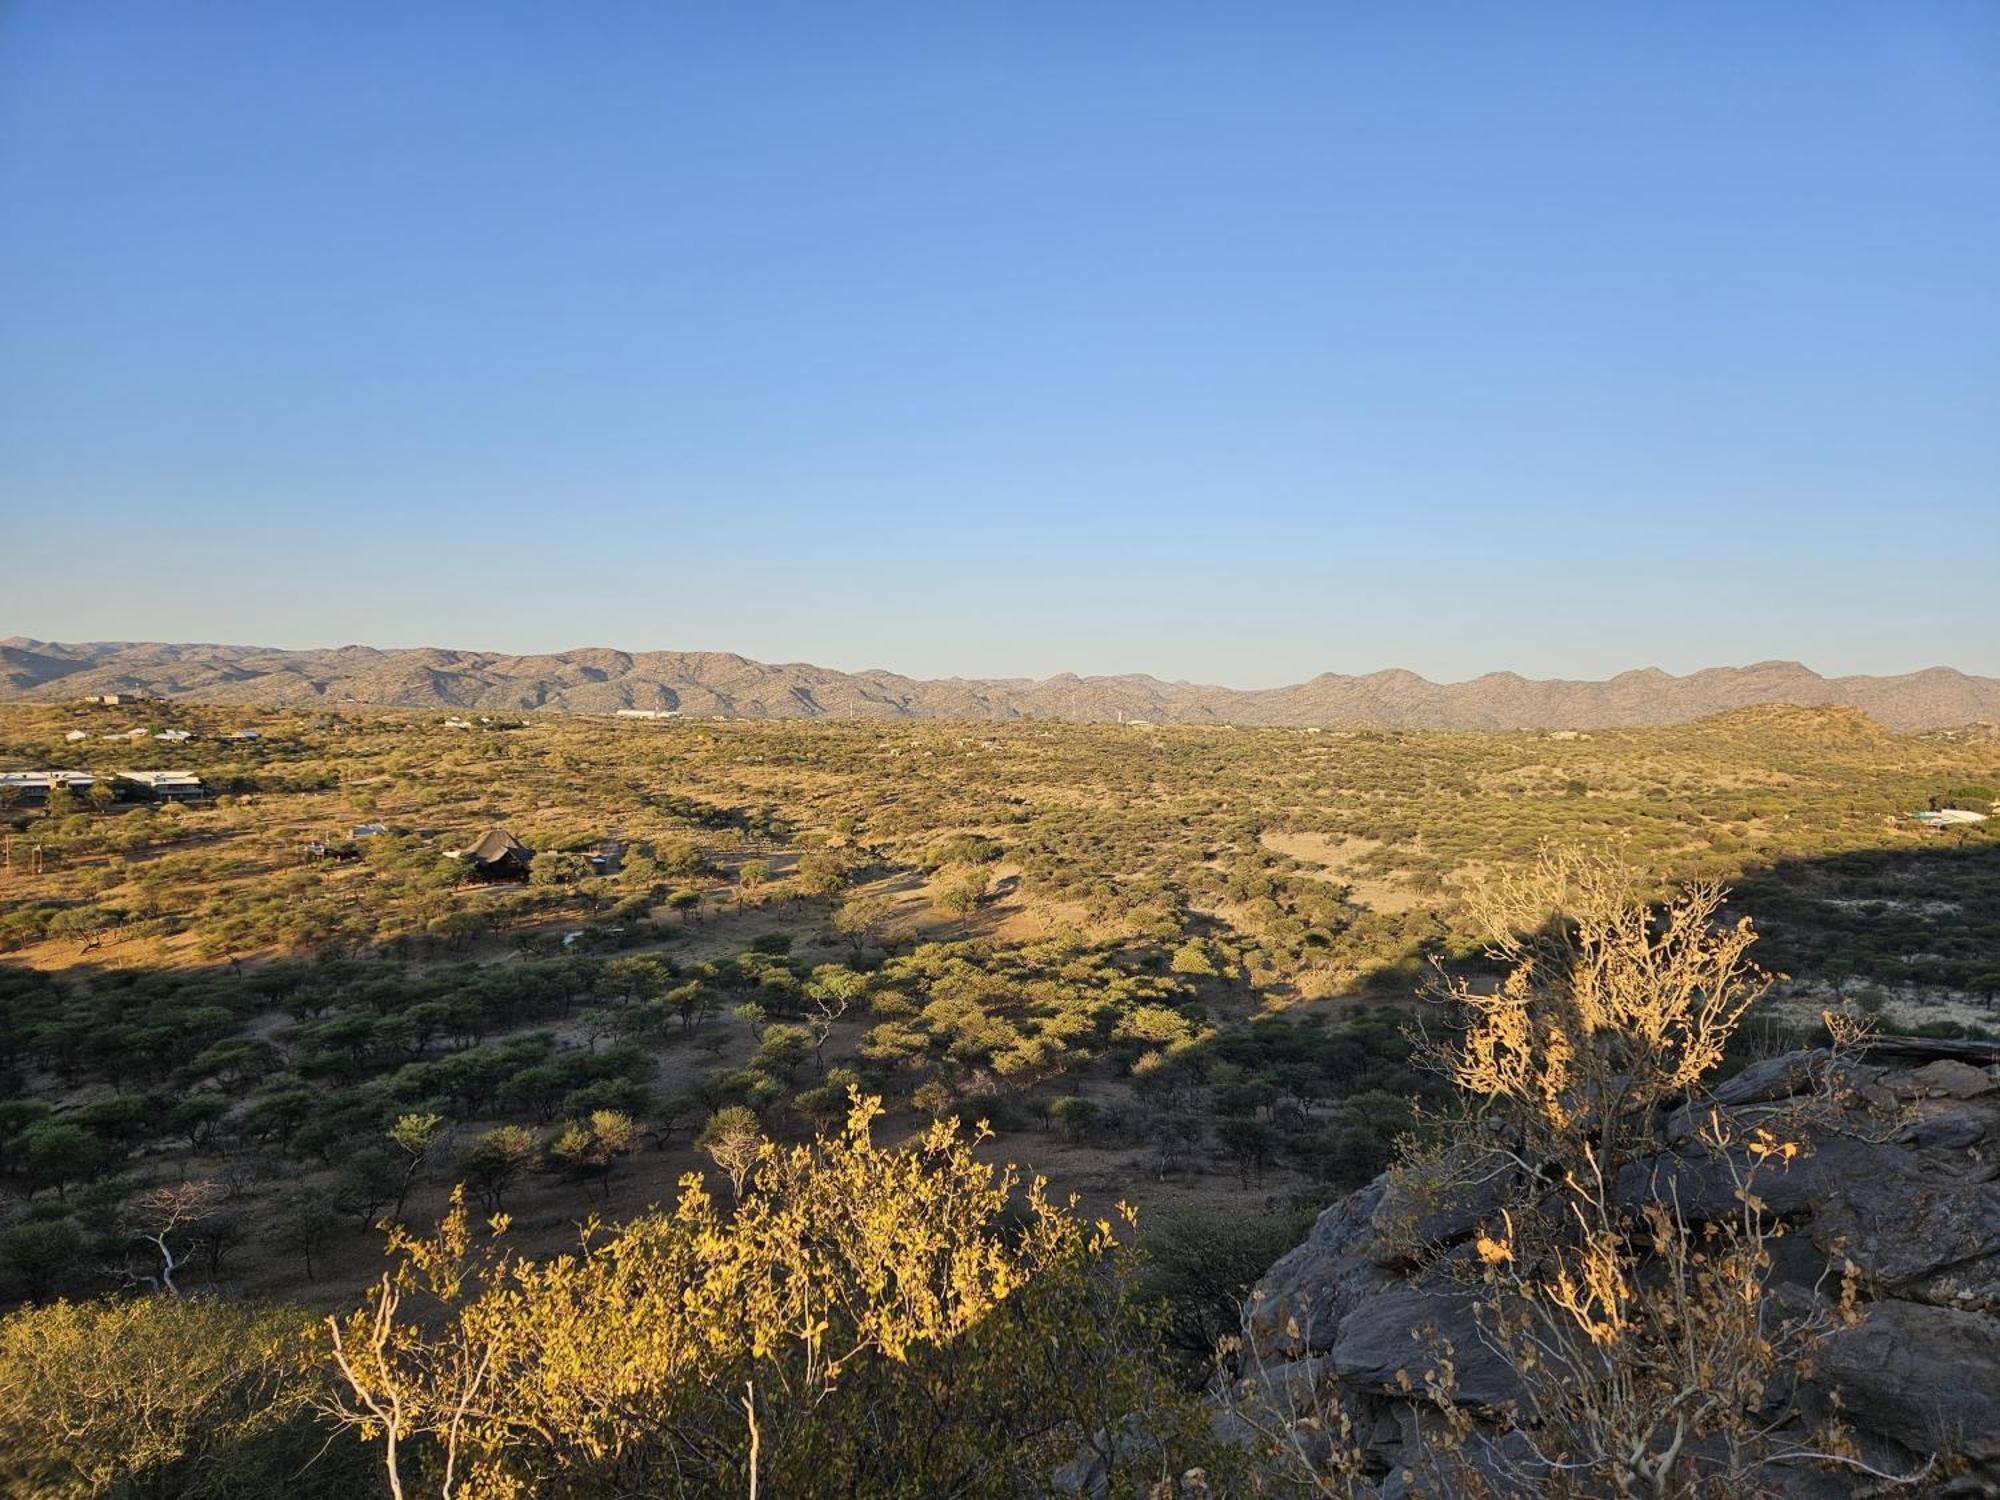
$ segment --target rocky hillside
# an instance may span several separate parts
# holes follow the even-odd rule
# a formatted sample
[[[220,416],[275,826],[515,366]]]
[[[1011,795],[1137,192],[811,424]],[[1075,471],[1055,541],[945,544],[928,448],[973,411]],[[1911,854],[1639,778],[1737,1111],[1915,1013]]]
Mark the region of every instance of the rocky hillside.
[[[1799,1308],[1829,1294],[1821,1277],[1831,1258],[1846,1255],[1859,1269],[1867,1308],[1858,1326],[1840,1328],[1818,1353],[1810,1381],[1794,1398],[1790,1428],[1826,1412],[1835,1392],[1869,1464],[1907,1474],[1940,1449],[1955,1452],[1971,1469],[1952,1477],[1937,1469],[1916,1494],[2000,1494],[2000,1181],[2000,1067],[1876,1052],[1868,1065],[1851,1065],[1849,1103],[1788,1171],[1759,1179],[1758,1192],[1788,1226],[1773,1271],[1779,1303]],[[1364,1418],[1357,1432],[1386,1500],[1412,1493],[1404,1468],[1420,1462],[1410,1440],[1419,1420],[1436,1416],[1398,1387],[1398,1371],[1419,1375],[1427,1358],[1411,1331],[1430,1326],[1453,1339],[1459,1400],[1490,1412],[1519,1394],[1519,1376],[1475,1335],[1470,1291],[1453,1273],[1489,1205],[1471,1201],[1422,1210],[1424,1259],[1411,1259],[1412,1207],[1386,1177],[1325,1212],[1304,1242],[1273,1266],[1255,1292],[1248,1330],[1256,1375],[1236,1392],[1247,1413],[1283,1405],[1300,1390],[1329,1382]],[[1734,1211],[1734,1184],[1720,1161],[1694,1150],[1669,1150],[1623,1174],[1620,1195],[1633,1202],[1670,1186],[1695,1219]],[[1828,1066],[1825,1053],[1804,1053],[1757,1063],[1715,1091],[1726,1112],[1746,1128]],[[1773,1473],[1773,1493],[1801,1499],[1874,1492],[1803,1466]],[[1520,1442],[1495,1423],[1488,1431],[1489,1453],[1519,1456]]]
[[[1237,690],[1132,676],[922,680],[882,671],[847,673],[801,664],[771,665],[724,653],[626,652],[597,648],[530,656],[425,648],[386,651],[359,646],[300,652],[225,645],[141,643],[53,643],[16,636],[0,642],[0,698],[52,701],[103,693],[134,692],[236,705],[337,704],[514,712],[539,709],[599,713],[631,708],[748,718],[1041,718],[1109,722],[1123,718],[1175,724],[1342,725],[1448,729],[1603,728],[1668,724],[1764,703],[1857,707],[1892,729],[1940,728],[2000,719],[2000,682],[1941,667],[1899,676],[1826,678],[1795,662],[1712,668],[1681,677],[1647,668],[1602,681],[1531,680],[1507,672],[1444,685],[1398,669],[1351,677],[1327,673],[1297,685],[1263,690]]]

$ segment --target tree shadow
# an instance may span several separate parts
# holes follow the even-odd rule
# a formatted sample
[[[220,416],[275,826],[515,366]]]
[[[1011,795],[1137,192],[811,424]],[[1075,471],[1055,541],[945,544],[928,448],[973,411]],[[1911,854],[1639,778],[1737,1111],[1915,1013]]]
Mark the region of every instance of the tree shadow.
[[[1865,849],[1832,855],[1781,859],[1744,877],[1735,887],[1731,905],[1753,919],[1762,937],[1755,955],[1765,968],[1835,986],[1864,985],[1935,990],[1973,998],[1990,1009],[2000,997],[2000,839],[1941,835],[1927,846]]]

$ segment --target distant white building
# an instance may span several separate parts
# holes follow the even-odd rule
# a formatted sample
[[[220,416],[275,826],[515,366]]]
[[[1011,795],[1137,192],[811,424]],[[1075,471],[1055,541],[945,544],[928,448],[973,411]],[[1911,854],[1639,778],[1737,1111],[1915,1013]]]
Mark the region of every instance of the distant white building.
[[[66,741],[73,744],[87,740],[89,736],[85,730],[73,730],[67,732],[64,737]]]
[[[192,732],[180,729],[168,729],[157,733],[152,737],[158,741],[170,743],[184,743],[195,737]]]
[[[1965,809],[1950,808],[1934,811],[1922,811],[1912,814],[1915,820],[1933,827],[1960,826],[1981,823],[1988,820],[1987,814]]]
[[[627,709],[616,710],[614,716],[622,718],[648,720],[674,719],[680,716],[679,710]]]

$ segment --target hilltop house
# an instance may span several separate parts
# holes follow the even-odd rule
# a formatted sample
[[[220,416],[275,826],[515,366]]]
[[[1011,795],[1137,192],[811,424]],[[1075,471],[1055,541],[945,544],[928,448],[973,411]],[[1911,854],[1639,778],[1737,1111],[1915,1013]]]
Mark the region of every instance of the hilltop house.
[[[463,849],[447,851],[447,856],[468,866],[469,872],[477,878],[493,880],[526,880],[533,854],[507,831],[500,828],[492,828],[473,844]]]

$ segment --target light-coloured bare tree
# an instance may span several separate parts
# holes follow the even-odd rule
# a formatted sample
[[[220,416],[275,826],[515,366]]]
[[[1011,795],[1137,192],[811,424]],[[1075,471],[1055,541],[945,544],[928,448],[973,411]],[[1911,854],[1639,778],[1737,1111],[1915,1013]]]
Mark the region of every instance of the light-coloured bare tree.
[[[160,1290],[176,1297],[180,1293],[175,1277],[195,1248],[186,1239],[187,1232],[210,1216],[225,1195],[224,1185],[214,1180],[206,1179],[158,1187],[138,1196],[131,1205],[134,1237],[152,1246],[160,1260],[158,1276],[147,1278]]]

